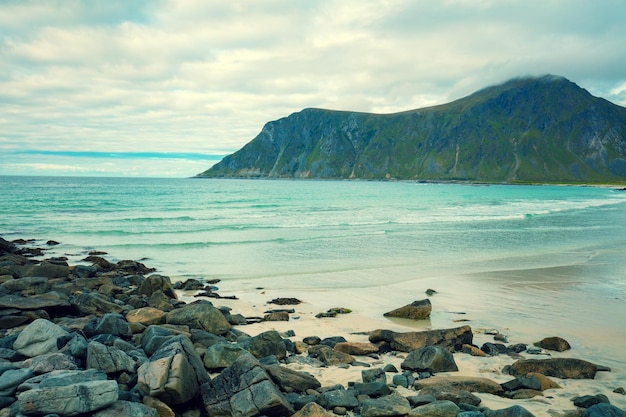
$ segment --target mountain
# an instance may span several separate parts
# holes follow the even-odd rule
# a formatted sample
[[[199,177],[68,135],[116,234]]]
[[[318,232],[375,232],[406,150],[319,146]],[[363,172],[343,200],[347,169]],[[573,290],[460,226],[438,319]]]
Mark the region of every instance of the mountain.
[[[591,94],[563,77],[549,75],[514,79],[500,85],[489,87],[448,104],[391,114],[376,114],[318,109],[306,109],[275,121],[268,122],[252,141],[197,177],[366,179],[389,179],[439,181],[513,182],[569,182],[580,183],[621,182],[626,180],[626,109]]]

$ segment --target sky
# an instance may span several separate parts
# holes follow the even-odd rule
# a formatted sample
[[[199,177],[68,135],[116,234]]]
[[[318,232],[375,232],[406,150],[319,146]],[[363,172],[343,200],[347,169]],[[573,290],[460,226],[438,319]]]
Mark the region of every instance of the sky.
[[[593,94],[626,107],[626,0],[253,0],[247,1],[159,0],[0,0],[0,175],[135,176],[184,178],[196,175],[252,140],[266,123],[310,107],[380,113],[390,113],[446,103],[514,77],[551,74],[564,76]]]

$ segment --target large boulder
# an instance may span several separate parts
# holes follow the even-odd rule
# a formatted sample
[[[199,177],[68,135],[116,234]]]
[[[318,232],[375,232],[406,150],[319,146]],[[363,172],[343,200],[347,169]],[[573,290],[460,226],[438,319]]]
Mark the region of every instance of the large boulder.
[[[350,355],[365,356],[373,353],[377,353],[379,350],[378,346],[372,343],[346,342],[338,342],[332,347],[336,350]]]
[[[140,366],[138,370],[138,381],[137,385],[143,394],[158,398],[168,404],[180,404],[190,401],[199,393],[201,385],[205,383],[210,379],[203,365],[200,357],[191,342],[187,337],[181,335],[172,338],[161,345],[148,362]]]
[[[141,341],[142,348],[148,356],[153,355],[163,344],[174,336],[181,335],[182,333],[174,329],[156,325],[150,325],[144,332]]]
[[[161,310],[151,307],[144,307],[142,308],[136,309],[129,311],[126,315],[126,320],[130,323],[139,323],[145,326],[156,325],[164,323],[166,319],[165,320],[166,313]]]
[[[509,369],[509,373],[514,376],[524,376],[530,373],[536,372],[544,375],[564,379],[593,379],[598,371],[610,371],[610,369],[605,367],[594,364],[584,360],[569,358],[552,358],[548,359],[525,359],[519,360],[512,364]]]
[[[359,401],[356,396],[356,392],[352,389],[347,390],[340,386],[335,389],[331,389],[323,392],[317,397],[316,402],[326,409],[331,411],[337,407],[340,407],[351,410],[359,406]]]
[[[399,395],[389,395],[376,399],[367,399],[361,403],[361,413],[362,417],[387,417],[402,416],[406,415],[412,410],[409,402],[406,398]]]
[[[238,358],[243,355],[250,355],[252,354],[238,344],[225,342],[223,343],[217,343],[208,347],[203,357],[204,367],[211,371],[220,371],[232,365],[236,360]]]
[[[69,301],[79,312],[83,316],[91,315],[100,316],[107,313],[123,313],[123,307],[110,301],[105,297],[97,293],[81,293],[70,297]]]
[[[454,403],[450,401],[446,400],[439,400],[434,402],[417,407],[411,410],[408,414],[409,417],[456,417],[459,412],[460,412],[460,408]]]
[[[60,386],[54,386],[34,389],[22,392],[18,395],[19,409],[20,413],[27,415],[37,415],[56,414],[64,416],[72,416],[85,413],[90,413],[110,405],[118,400],[118,386],[115,380],[99,380]]]
[[[72,356],[58,352],[38,356],[25,360],[22,365],[23,367],[27,367],[36,375],[49,373],[53,371],[66,370],[77,370],[80,364],[78,360]]]
[[[139,288],[137,292],[141,295],[145,295],[148,297],[152,296],[155,292],[160,291],[168,297],[172,299],[177,299],[177,296],[173,287],[171,281],[169,277],[155,274],[144,279]]]
[[[277,384],[283,392],[299,392],[303,393],[310,389],[315,390],[321,387],[321,383],[313,376],[307,373],[296,371],[281,365],[269,365],[264,368]]]
[[[564,339],[560,337],[554,336],[552,337],[547,337],[536,343],[536,346],[543,348],[543,349],[561,352],[571,349],[570,344]]]
[[[0,284],[0,291],[7,293],[28,293],[28,295],[45,293],[50,290],[50,286],[48,278],[40,276],[30,276],[22,278],[8,280]]]
[[[343,364],[351,364],[356,360],[351,355],[336,350],[328,346],[324,345],[317,345],[309,347],[309,354],[315,357],[322,362],[328,366],[338,365]]]
[[[515,405],[504,409],[494,410],[485,410],[484,413],[486,417],[535,417],[533,414],[524,408],[518,405]],[[603,415],[603,417],[608,417],[604,415]]]
[[[440,401],[450,401],[458,405],[461,404],[468,404],[474,406],[478,406],[482,400],[477,396],[468,391],[448,385],[434,385],[420,389],[420,396],[431,396]]]
[[[388,330],[375,330],[369,333],[369,341],[373,343],[385,342],[389,344],[392,349],[405,352],[409,352],[426,346],[435,345],[443,347],[450,350],[460,350],[464,344],[472,344],[473,338],[473,334],[470,326],[461,326],[461,327],[449,329],[431,330],[415,332],[396,332]]]
[[[109,406],[92,414],[91,417],[119,417],[123,416],[142,417],[160,417],[157,410],[140,403],[125,401],[117,401]]]
[[[89,325],[83,329],[88,336],[92,336],[98,334],[108,334],[125,338],[128,338],[132,336],[132,332],[128,323],[123,315],[118,313],[106,313]]]
[[[199,300],[180,308],[173,310],[166,314],[166,324],[186,325],[194,329],[201,329],[217,335],[222,335],[228,332],[231,328],[231,326],[219,309],[215,308],[209,301]]]
[[[426,371],[433,373],[441,372],[458,371],[458,367],[451,352],[448,350],[439,346],[427,346],[416,350],[409,353],[401,365],[402,369],[421,372]]]
[[[309,402],[298,411],[291,417],[335,417],[336,415],[332,413],[327,411],[322,407],[318,404],[314,402]]]
[[[274,330],[270,330],[261,333],[253,337],[243,337],[238,340],[239,344],[259,359],[272,355],[276,357],[278,360],[285,359],[287,351],[285,342],[278,332]]]
[[[402,318],[414,320],[421,320],[429,318],[432,310],[432,306],[429,299],[425,299],[412,302],[412,303],[394,310],[384,313],[384,317]]]
[[[15,393],[18,385],[25,381],[33,376],[33,372],[29,368],[13,369],[4,369],[0,368],[0,396],[3,397],[13,396]]]
[[[36,310],[41,309],[47,309],[63,307],[69,307],[68,297],[56,292],[51,292],[31,297],[24,297],[16,295],[6,295],[0,298],[0,309]]]
[[[583,417],[626,417],[626,412],[613,405],[605,403],[600,403],[590,407],[583,413]]]
[[[69,275],[69,267],[66,265],[44,261],[39,264],[33,265],[29,265],[24,268],[22,272],[22,277],[34,277],[57,278],[67,278]]]
[[[287,400],[274,383],[264,369],[256,359],[250,355],[242,355],[232,365],[224,370],[212,380],[202,385],[201,390],[202,398],[207,414],[211,416],[239,416],[254,417],[258,416],[279,417],[293,414],[294,410]]]
[[[13,349],[24,356],[31,357],[37,356],[58,351],[57,343],[57,339],[68,335],[69,333],[59,326],[45,319],[37,319],[27,326],[18,336],[13,345]]]
[[[108,374],[125,371],[133,373],[135,370],[136,361],[123,351],[112,346],[107,346],[101,343],[94,341],[88,343],[87,360],[87,368],[99,370]]]

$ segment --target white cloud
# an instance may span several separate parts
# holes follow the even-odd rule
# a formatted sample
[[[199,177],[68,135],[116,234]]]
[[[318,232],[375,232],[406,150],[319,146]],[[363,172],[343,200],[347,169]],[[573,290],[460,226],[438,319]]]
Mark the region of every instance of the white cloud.
[[[0,2],[0,149],[90,150],[221,153],[231,153],[253,138],[265,123],[309,106],[386,113],[443,103],[518,75],[553,73],[563,75],[595,94],[625,105],[626,59],[621,52],[626,39],[622,18],[626,13],[626,3],[558,0],[542,1],[480,1],[450,0],[443,2],[395,0],[372,1],[338,0],[319,2],[263,0],[251,2],[209,2],[197,0],[47,2],[42,0]],[[116,171],[106,164],[98,169]]]

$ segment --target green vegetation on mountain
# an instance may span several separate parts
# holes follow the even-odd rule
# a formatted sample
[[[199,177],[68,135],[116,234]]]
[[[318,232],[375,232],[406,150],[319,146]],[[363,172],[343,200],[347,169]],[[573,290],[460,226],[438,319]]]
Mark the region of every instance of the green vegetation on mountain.
[[[436,181],[597,183],[626,181],[626,109],[597,97],[562,77],[549,76],[514,79],[503,84],[486,88],[469,96],[444,105],[391,114],[376,114],[318,109],[306,109],[281,119],[267,123],[256,138],[197,177],[269,178],[390,179]]]

